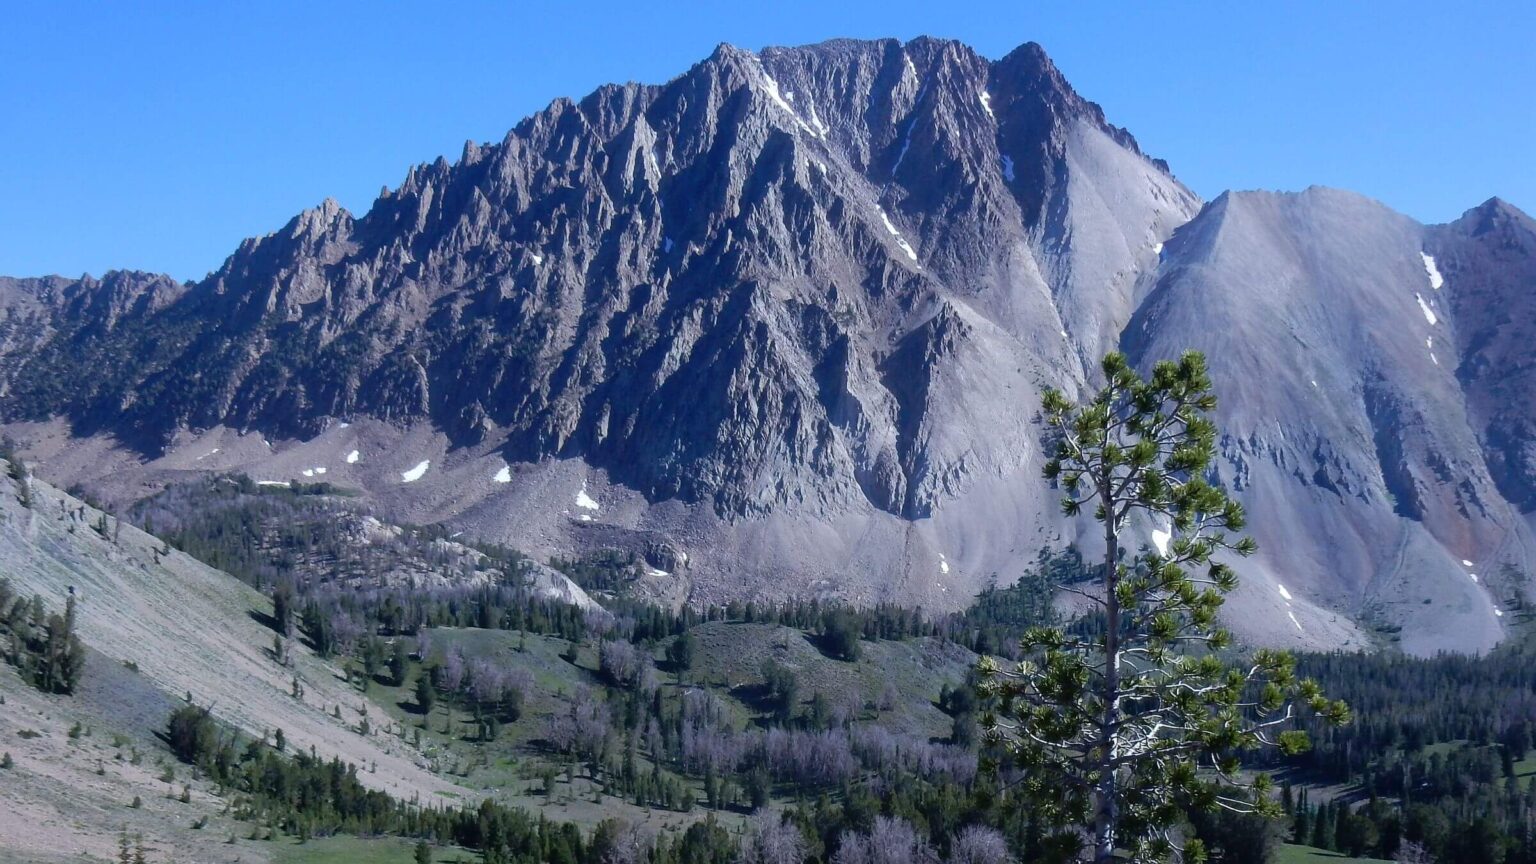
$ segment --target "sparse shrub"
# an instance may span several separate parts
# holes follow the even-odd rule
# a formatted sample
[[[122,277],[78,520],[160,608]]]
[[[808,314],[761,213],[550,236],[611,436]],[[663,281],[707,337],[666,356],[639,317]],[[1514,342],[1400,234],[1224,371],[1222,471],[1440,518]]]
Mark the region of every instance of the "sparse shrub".
[[[0,758],[0,769],[8,770],[14,768],[14,761],[10,753],[7,751]]]

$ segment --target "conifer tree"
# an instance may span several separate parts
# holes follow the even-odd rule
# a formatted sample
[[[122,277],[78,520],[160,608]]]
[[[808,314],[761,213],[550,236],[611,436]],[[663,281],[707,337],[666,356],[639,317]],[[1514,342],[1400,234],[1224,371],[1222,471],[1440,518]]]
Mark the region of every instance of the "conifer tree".
[[[1246,524],[1242,507],[1206,479],[1216,442],[1216,427],[1208,415],[1217,404],[1203,356],[1189,351],[1177,362],[1160,362],[1145,381],[1118,352],[1103,358],[1103,388],[1080,406],[1053,389],[1043,395],[1048,459],[1043,473],[1064,491],[1063,509],[1071,517],[1090,507],[1103,528],[1101,566],[1092,588],[1067,587],[1088,600],[1102,625],[1086,636],[1057,626],[1033,627],[1022,640],[1020,663],[1006,670],[987,657],[980,667],[981,694],[991,702],[981,724],[990,753],[1024,770],[1020,790],[1058,842],[1071,844],[1077,830],[1087,830],[1091,861],[1108,864],[1124,851],[1136,862],[1166,861],[1178,853],[1179,827],[1193,809],[1220,809],[1276,815],[1269,779],[1262,774],[1247,782],[1238,774],[1242,754],[1267,745],[1295,753],[1307,747],[1306,734],[1294,728],[1298,704],[1336,722],[1346,718],[1346,707],[1326,700],[1315,683],[1296,678],[1289,654],[1262,649],[1240,663],[1228,662],[1231,638],[1215,621],[1225,595],[1236,586],[1236,575],[1217,553],[1245,556],[1256,550],[1253,540],[1234,536]],[[1126,534],[1139,525],[1152,528],[1159,548],[1130,552]],[[1183,849],[1184,860],[1201,861],[1205,852],[1191,839]]]

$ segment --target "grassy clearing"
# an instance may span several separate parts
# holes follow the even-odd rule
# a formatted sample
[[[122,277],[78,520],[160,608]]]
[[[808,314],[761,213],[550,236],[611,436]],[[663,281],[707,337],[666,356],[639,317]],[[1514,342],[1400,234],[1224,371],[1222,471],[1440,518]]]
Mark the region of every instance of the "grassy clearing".
[[[414,864],[414,842],[394,838],[362,838],[345,836],[313,839],[302,843],[286,839],[273,844],[270,848],[273,864]],[[433,864],[448,864],[478,861],[479,855],[462,849],[433,847]]]
[[[1337,862],[1344,861],[1383,864],[1391,864],[1384,859],[1366,858],[1350,858],[1347,854],[1319,849],[1312,847],[1287,844],[1282,847],[1277,859],[1277,864],[1316,864],[1316,862]]]

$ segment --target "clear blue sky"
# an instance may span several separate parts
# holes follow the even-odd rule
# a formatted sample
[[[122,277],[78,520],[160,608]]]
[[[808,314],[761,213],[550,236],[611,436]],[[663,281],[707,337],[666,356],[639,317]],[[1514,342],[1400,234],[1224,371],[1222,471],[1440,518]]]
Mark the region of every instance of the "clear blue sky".
[[[560,95],[580,96],[606,81],[665,82],[725,41],[753,49],[841,37],[954,36],[994,59],[1027,40],[1040,42],[1076,86],[1207,199],[1228,188],[1298,189],[1314,183],[1359,190],[1425,222],[1446,221],[1495,194],[1529,210],[1536,205],[1536,3],[1493,3],[1066,3],[905,0],[775,3],[530,2],[431,4],[356,2],[75,3],[5,1],[0,12],[0,275],[31,275],[136,268],[201,279],[246,236],[267,233],[329,195],[361,214],[384,185],[398,185],[410,164],[458,155],[465,140],[499,140],[516,121]]]

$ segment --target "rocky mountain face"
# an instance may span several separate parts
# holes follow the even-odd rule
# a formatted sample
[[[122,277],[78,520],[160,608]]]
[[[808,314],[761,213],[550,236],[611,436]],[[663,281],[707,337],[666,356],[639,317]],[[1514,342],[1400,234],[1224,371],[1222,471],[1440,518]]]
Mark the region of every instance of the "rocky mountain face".
[[[245,241],[217,272],[193,286],[128,272],[97,280],[0,280],[0,410],[45,473],[129,499],[192,471],[243,470],[270,482],[323,475],[416,522],[439,521],[540,554],[618,545],[645,550],[658,595],[679,600],[814,593],[955,607],[990,580],[1014,577],[1040,546],[1074,539],[1040,477],[1035,411],[1042,386],[1091,387],[1097,357],[1123,344],[1141,364],[1196,346],[1209,351],[1223,398],[1223,476],[1249,503],[1269,552],[1234,607],[1234,623],[1257,640],[1327,645],[1359,644],[1357,622],[1403,628],[1408,648],[1482,648],[1498,637],[1501,594],[1457,569],[1462,559],[1526,566],[1533,463],[1517,369],[1529,367],[1531,220],[1498,202],[1431,230],[1361,198],[1317,189],[1299,196],[1226,195],[1206,206],[1071,87],[1035,44],[992,62],[954,41],[916,39],[746,51],[726,46],[668,84],[607,86],[577,102],[559,99],[491,145],[466,144],[460,161],[419,166],[359,218],[328,201],[269,236]]]
[[[1528,257],[1523,275],[1494,265],[1486,242],[1464,240],[1471,215],[1452,226],[1428,229],[1358,194],[1315,188],[1299,194],[1229,193],[1214,201],[1171,239],[1123,340],[1135,360],[1146,364],[1188,346],[1207,351],[1222,404],[1221,478],[1244,497],[1256,518],[1254,532],[1262,545],[1284,550],[1263,562],[1277,582],[1378,623],[1400,625],[1403,646],[1425,653],[1439,648],[1448,625],[1461,632],[1460,646],[1488,647],[1497,639],[1504,610],[1514,602],[1530,565],[1531,538],[1518,501],[1502,493],[1498,420],[1480,416],[1477,365],[1468,346],[1512,337],[1507,309],[1531,305],[1515,295],[1535,287]],[[1485,277],[1512,305],[1499,312],[1468,294],[1480,289],[1462,273],[1491,266],[1498,273]],[[1522,363],[1506,348],[1496,360],[1510,371]],[[1276,608],[1291,605],[1276,587]],[[1441,259],[1458,261],[1449,277]]]

